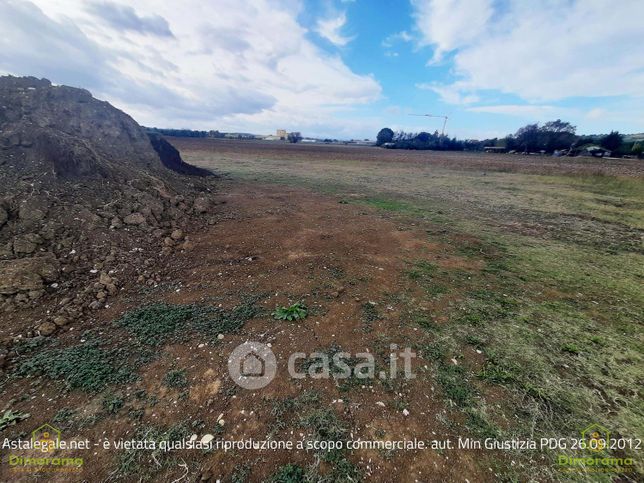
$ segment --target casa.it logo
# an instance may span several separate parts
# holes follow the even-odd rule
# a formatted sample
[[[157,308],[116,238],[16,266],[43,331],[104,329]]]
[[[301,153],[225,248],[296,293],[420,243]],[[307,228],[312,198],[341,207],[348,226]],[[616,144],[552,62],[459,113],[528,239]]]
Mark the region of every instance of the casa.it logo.
[[[277,370],[277,362],[274,354],[268,345],[254,341],[248,341],[236,347],[230,355],[228,361],[228,366],[229,374],[233,381],[241,387],[251,390],[255,390],[260,389],[268,385],[275,377]]]

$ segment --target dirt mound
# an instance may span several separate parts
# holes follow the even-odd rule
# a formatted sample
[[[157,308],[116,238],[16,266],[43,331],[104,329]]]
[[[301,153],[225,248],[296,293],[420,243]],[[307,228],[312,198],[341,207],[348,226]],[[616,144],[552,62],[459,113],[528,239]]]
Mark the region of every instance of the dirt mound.
[[[210,172],[184,163],[177,150],[161,137],[148,135],[131,117],[107,103],[93,98],[89,91],[65,86],[52,86],[47,79],[0,77],[0,281],[0,309],[9,312],[47,307],[49,302],[57,302],[56,307],[46,312],[46,320],[77,318],[87,311],[105,306],[109,297],[115,295],[123,281],[130,278],[155,281],[161,277],[162,257],[189,246],[186,234],[193,224],[206,222],[212,207],[213,178]]]
[[[184,162],[181,158],[179,151],[171,144],[160,135],[156,133],[148,133],[151,144],[161,160],[164,166],[176,172],[187,175],[206,176],[213,174],[206,169],[197,167]]]

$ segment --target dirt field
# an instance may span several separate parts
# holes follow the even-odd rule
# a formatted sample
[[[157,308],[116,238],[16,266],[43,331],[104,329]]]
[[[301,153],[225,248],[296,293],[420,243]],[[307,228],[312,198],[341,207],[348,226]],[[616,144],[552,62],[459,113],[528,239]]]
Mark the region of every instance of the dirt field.
[[[644,232],[644,171],[642,162],[402,151],[336,146],[313,146],[172,138],[185,161],[222,173],[214,222],[189,234],[192,247],[171,256],[157,285],[141,285],[130,279],[114,302],[94,319],[73,325],[60,336],[18,346],[2,386],[2,407],[30,416],[2,431],[12,438],[47,422],[59,428],[67,439],[97,441],[126,439],[177,440],[208,435],[227,440],[351,441],[492,439],[502,441],[548,438],[581,438],[581,431],[595,423],[610,430],[612,437],[633,441],[644,436],[642,329],[644,314],[642,239]],[[644,472],[640,450],[624,448],[608,452],[624,460],[604,473],[557,464],[560,456],[585,456],[587,452],[568,448],[548,450],[453,449],[219,450],[96,450],[78,451],[85,463],[72,473],[41,470],[55,481],[473,481],[640,480]],[[340,351],[374,355],[376,378],[292,378],[286,368],[290,354],[320,352],[331,358]],[[277,376],[265,388],[253,390],[238,387],[228,375],[227,360],[233,348],[248,340],[269,344],[277,359]],[[378,377],[390,365],[390,354],[408,347],[418,356],[411,363],[414,379]],[[270,312],[297,302],[307,305],[308,317],[298,321],[276,320]],[[20,479],[6,464],[1,466],[0,480]]]

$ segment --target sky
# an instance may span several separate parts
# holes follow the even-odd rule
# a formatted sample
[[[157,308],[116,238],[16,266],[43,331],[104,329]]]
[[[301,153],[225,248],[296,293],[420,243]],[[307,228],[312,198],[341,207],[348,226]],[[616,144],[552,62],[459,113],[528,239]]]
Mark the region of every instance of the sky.
[[[0,74],[44,76],[54,83],[86,88],[97,98],[106,100],[148,126],[269,134],[280,128],[316,137],[372,139],[383,126],[411,132],[440,130],[444,119],[413,114],[448,116],[446,133],[460,138],[480,139],[506,135],[529,123],[560,119],[576,124],[578,133],[644,132],[644,0],[190,0],[175,1],[155,0],[0,0]]]

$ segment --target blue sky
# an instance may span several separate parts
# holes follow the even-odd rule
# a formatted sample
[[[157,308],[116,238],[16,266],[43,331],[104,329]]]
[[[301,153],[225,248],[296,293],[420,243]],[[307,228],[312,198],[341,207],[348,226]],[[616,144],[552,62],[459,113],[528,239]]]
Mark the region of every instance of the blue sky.
[[[442,119],[409,116],[415,112],[449,116],[447,133],[464,139],[502,136],[527,123],[561,119],[573,122],[581,133],[601,133],[616,129],[627,133],[644,131],[644,27],[644,2],[637,0],[544,0],[536,2],[524,0],[282,0],[217,0],[172,2],[148,0],[32,0],[3,0],[0,4],[0,73],[46,77],[54,82],[87,88],[97,97],[108,100],[145,125],[269,133],[278,128],[301,131],[304,135],[345,138],[373,138],[382,126],[413,131],[441,129]]]

